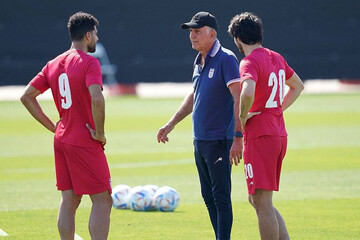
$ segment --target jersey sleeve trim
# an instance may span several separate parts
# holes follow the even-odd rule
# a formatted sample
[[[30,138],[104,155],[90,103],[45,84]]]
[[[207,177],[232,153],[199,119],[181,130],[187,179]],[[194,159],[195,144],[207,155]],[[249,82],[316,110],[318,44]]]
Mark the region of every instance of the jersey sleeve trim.
[[[241,79],[239,78],[235,78],[237,79],[233,79],[227,82],[227,87],[233,83],[237,82],[241,82]]]

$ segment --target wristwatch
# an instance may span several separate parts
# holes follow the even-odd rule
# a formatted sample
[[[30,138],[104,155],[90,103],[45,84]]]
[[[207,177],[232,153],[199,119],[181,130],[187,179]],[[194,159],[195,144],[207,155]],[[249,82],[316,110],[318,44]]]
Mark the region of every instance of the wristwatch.
[[[239,138],[243,137],[243,133],[239,131],[238,131],[234,133],[234,136],[238,138]]]

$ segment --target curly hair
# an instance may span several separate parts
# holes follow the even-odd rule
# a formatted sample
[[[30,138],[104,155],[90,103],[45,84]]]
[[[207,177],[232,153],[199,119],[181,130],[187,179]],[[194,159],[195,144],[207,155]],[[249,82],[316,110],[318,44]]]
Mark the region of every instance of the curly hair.
[[[263,38],[263,31],[262,20],[255,14],[251,12],[244,12],[233,17],[228,27],[228,32],[231,36],[235,38],[239,38],[244,44],[251,45],[258,43],[262,44]]]
[[[86,33],[95,29],[95,26],[99,25],[99,21],[92,15],[84,12],[78,12],[76,13],[70,17],[67,25],[71,41],[77,41],[82,40]]]

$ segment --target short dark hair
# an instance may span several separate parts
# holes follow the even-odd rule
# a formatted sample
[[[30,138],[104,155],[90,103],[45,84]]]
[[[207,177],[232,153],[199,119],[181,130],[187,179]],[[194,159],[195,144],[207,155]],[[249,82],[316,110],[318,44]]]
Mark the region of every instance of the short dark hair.
[[[99,25],[99,21],[92,15],[84,12],[78,12],[76,13],[70,17],[67,25],[71,41],[77,41],[82,40],[86,33],[95,29],[95,26]]]
[[[255,14],[251,12],[244,12],[233,17],[228,28],[228,32],[231,36],[235,38],[239,38],[244,44],[251,45],[258,43],[262,44],[263,38],[263,31],[262,20]]]

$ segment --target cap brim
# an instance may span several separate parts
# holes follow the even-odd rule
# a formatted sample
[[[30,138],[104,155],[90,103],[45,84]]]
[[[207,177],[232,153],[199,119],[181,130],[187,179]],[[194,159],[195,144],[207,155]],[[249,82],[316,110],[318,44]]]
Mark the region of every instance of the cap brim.
[[[187,22],[189,23],[185,23],[181,24],[181,28],[183,29],[187,29],[192,28],[197,29],[205,26],[205,25],[200,23],[194,22]]]

